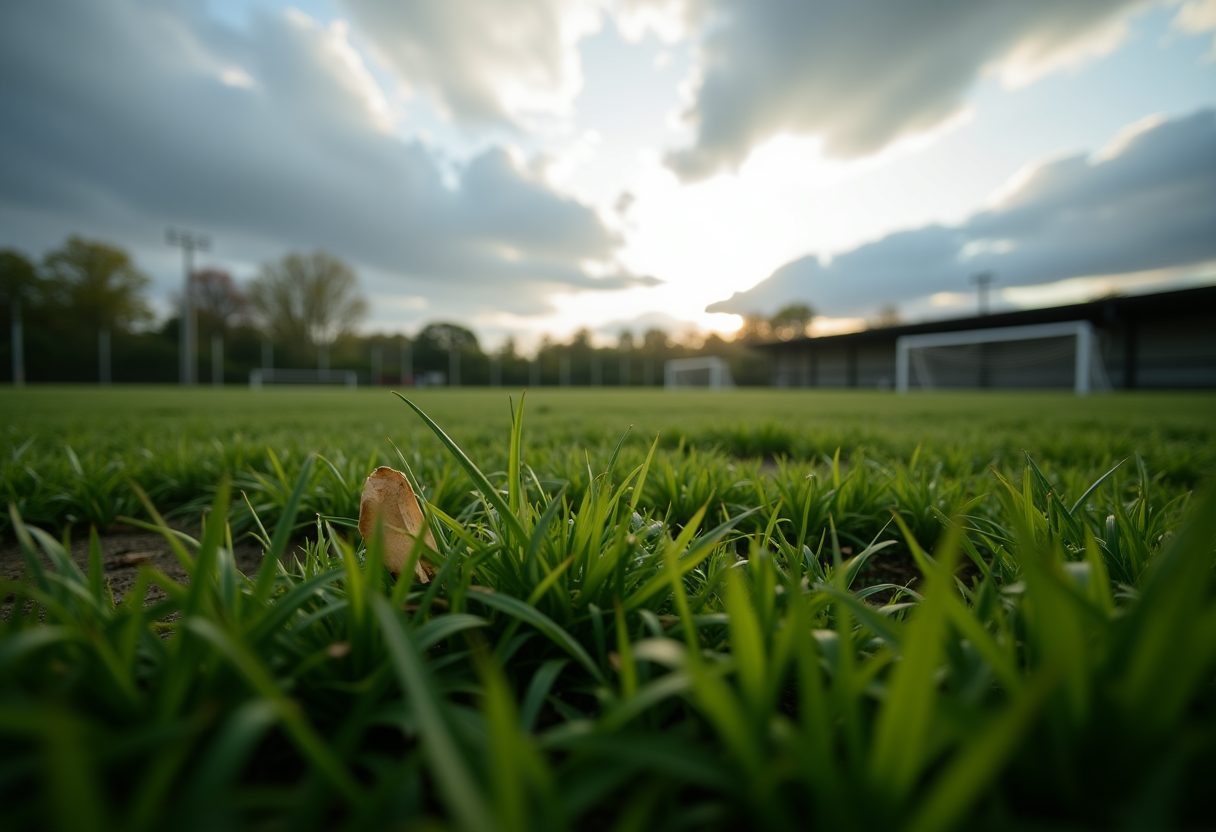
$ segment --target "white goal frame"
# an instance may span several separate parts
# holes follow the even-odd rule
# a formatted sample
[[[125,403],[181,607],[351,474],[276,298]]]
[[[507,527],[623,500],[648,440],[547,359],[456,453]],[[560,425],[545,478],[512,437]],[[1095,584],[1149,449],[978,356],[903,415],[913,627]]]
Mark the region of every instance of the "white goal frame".
[[[250,389],[261,390],[264,383],[301,384],[341,384],[349,389],[357,388],[357,372],[353,370],[313,370],[258,368],[250,372]]]
[[[709,370],[709,390],[719,390],[733,388],[734,384],[727,361],[717,356],[705,356],[701,357],[667,360],[664,365],[664,387],[669,390],[680,389],[697,389],[700,385],[679,384],[676,379],[677,374],[682,371]]]
[[[904,395],[909,391],[911,350],[917,348],[957,346],[1059,337],[1076,337],[1076,344],[1074,363],[1074,390],[1077,396],[1084,396],[1091,392],[1091,376],[1096,369],[1100,387],[1105,375],[1096,347],[1096,337],[1093,326],[1088,320],[1055,323],[902,336],[896,340],[896,391]]]

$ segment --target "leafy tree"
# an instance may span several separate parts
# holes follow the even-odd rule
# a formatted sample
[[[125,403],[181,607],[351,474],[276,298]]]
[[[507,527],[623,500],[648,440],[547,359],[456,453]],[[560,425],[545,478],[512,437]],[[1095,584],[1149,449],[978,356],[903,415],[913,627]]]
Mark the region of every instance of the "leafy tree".
[[[123,330],[152,319],[153,314],[141,292],[150,284],[150,279],[136,267],[125,251],[107,244],[72,235],[62,247],[48,253],[43,260],[50,293],[72,318],[101,327]]]
[[[425,326],[414,340],[414,361],[417,371],[435,371],[448,372],[451,366],[451,353],[455,352],[461,355],[480,356],[481,352],[476,336],[471,330],[452,323],[436,322]]]
[[[508,336],[499,349],[497,353],[502,359],[509,360],[515,360],[519,358],[518,345],[514,336]]]
[[[446,353],[455,350],[480,350],[476,335],[470,330],[456,324],[440,322],[429,324],[420,332],[415,342],[415,349],[429,348]]]
[[[805,335],[807,327],[815,315],[813,308],[805,303],[793,303],[783,307],[768,321],[774,335],[781,340],[786,341]]]
[[[651,354],[656,354],[667,351],[670,345],[670,339],[668,333],[658,328],[650,328],[644,334],[642,340],[642,349]]]
[[[27,302],[41,294],[43,283],[33,262],[16,250],[3,248],[0,252],[0,302],[7,304],[18,297]]]
[[[249,300],[265,333],[277,342],[290,346],[327,346],[349,331],[367,314],[367,302],[359,292],[357,275],[351,267],[329,253],[319,250],[308,254],[290,253],[277,262],[264,264],[259,275],[249,285]]]
[[[10,350],[7,364],[11,363],[11,376],[9,380],[16,384],[24,384],[25,374],[23,322],[24,317],[23,306],[36,303],[41,293],[42,282],[33,263],[23,255],[12,249],[0,250],[0,302],[9,310],[4,321],[9,324],[8,343]]]
[[[772,335],[772,327],[770,321],[758,312],[743,316],[743,324],[735,334],[734,339],[743,343],[765,340]]]

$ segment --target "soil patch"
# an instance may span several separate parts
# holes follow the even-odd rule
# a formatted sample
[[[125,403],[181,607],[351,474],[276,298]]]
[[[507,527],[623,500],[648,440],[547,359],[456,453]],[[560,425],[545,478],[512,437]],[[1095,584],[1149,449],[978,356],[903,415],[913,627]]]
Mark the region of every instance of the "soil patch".
[[[100,539],[104,575],[112,590],[115,600],[120,600],[133,587],[140,568],[146,566],[155,568],[177,582],[184,582],[186,577],[184,569],[161,534],[136,530],[106,533]],[[0,548],[0,578],[19,581],[26,572],[26,560],[18,542],[10,537]],[[248,576],[254,574],[262,560],[263,548],[256,540],[247,540],[234,542],[237,569]],[[89,560],[89,543],[87,535],[82,535],[71,542],[71,558],[82,571],[87,572]],[[154,585],[150,589],[147,601],[154,602],[164,597],[163,591]],[[40,561],[49,569],[50,561],[40,553]]]

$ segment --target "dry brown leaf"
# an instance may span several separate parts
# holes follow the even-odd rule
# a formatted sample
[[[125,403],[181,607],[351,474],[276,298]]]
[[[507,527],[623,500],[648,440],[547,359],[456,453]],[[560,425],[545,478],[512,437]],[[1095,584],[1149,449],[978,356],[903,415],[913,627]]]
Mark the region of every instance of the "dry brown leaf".
[[[387,467],[378,467],[366,480],[361,498],[358,528],[364,538],[369,541],[373,535],[377,516],[383,516],[384,550],[384,562],[393,574],[399,575],[407,562],[419,531],[424,525],[424,517],[408,480],[400,471]],[[438,570],[420,555],[415,566],[415,578],[422,583],[428,583]],[[420,541],[433,552],[437,551],[434,539],[428,527]]]

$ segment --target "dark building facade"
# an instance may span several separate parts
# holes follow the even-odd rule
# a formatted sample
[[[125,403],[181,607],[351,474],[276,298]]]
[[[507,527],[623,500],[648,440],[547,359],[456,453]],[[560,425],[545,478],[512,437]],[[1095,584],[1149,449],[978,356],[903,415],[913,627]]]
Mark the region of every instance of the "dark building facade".
[[[761,344],[759,348],[769,353],[772,383],[775,387],[888,388],[896,383],[896,341],[902,336],[1007,328],[1079,321],[1090,322],[1096,337],[1095,351],[1111,387],[1118,389],[1216,389],[1216,285],[1154,294],[1108,298],[1087,303],[866,330],[848,334]],[[1018,342],[975,347],[983,352],[984,366],[969,383],[958,381],[947,386],[1009,388],[1071,386],[1072,372],[1030,374],[1010,359],[1033,349]],[[972,378],[959,369],[958,378]],[[1066,358],[1058,363],[1067,370]]]

